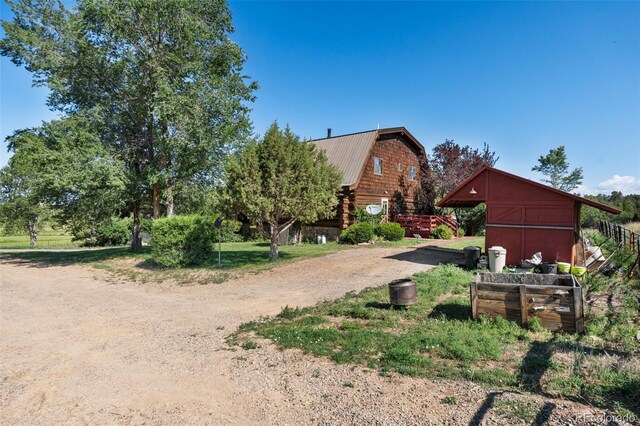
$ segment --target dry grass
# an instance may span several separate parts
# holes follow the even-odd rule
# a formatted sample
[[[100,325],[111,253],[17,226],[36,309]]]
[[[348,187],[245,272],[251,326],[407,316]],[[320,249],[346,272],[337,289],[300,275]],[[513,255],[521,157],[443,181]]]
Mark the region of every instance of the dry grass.
[[[640,222],[632,222],[622,225],[626,228],[634,232],[639,233],[640,233]]]

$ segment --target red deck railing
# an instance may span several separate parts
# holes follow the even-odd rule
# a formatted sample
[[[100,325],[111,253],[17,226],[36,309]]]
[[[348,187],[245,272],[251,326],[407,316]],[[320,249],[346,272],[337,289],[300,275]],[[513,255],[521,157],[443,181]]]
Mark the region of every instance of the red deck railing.
[[[456,238],[458,234],[459,225],[456,220],[449,216],[427,215],[396,215],[391,219],[395,222],[400,224],[405,230],[405,237],[414,237],[415,235],[419,235],[424,238],[429,238],[433,229],[440,225],[445,225],[452,229]]]

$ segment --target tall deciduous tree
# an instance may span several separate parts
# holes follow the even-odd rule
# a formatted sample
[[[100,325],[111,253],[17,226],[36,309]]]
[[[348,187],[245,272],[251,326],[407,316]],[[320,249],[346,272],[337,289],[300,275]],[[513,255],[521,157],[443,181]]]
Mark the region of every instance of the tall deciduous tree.
[[[133,247],[140,247],[140,217],[145,202],[151,197],[155,217],[160,211],[160,199],[164,197],[167,214],[173,214],[175,193],[182,183],[216,178],[221,170],[221,160],[238,140],[248,137],[250,129],[247,101],[252,101],[257,84],[248,82],[241,72],[246,58],[241,48],[228,38],[233,28],[227,4],[222,0],[170,0],[158,1],[136,0],[79,0],[76,9],[70,10],[52,0],[9,2],[16,19],[12,22],[2,22],[7,37],[0,41],[0,52],[33,73],[34,83],[48,87],[52,91],[47,103],[53,108],[68,112],[91,110],[98,114],[103,125],[100,137],[127,166],[127,202],[134,217]]]
[[[226,169],[226,186],[222,202],[234,212],[243,214],[253,221],[269,224],[271,241],[270,260],[278,259],[278,237],[281,232],[289,228],[294,222],[309,223],[335,215],[342,178],[341,172],[334,166],[329,163],[324,152],[318,150],[314,145],[302,142],[288,127],[282,131],[275,122],[264,135],[263,141],[250,143],[240,152],[231,158]]]
[[[548,177],[541,180],[545,183],[560,190],[569,192],[575,189],[582,183],[583,175],[581,167],[577,168],[570,172],[564,145],[557,148],[551,149],[546,156],[540,156],[538,160],[538,164],[532,168],[532,171],[537,171]]]
[[[27,232],[30,238],[30,245],[34,247],[37,243],[37,236],[50,210],[48,205],[44,202],[40,192],[41,184],[29,163],[17,158],[11,158],[7,166],[0,170],[0,221],[5,233]]]
[[[421,190],[417,195],[417,204],[422,212],[429,214],[434,214],[436,201],[441,198],[479,170],[484,165],[493,166],[499,158],[496,153],[490,150],[486,142],[481,150],[467,145],[462,146],[448,139],[434,147],[432,153],[421,166]]]
[[[36,128],[17,131],[7,139],[8,145],[13,154],[8,167],[5,171],[7,180],[17,186],[12,190],[8,184],[5,193],[9,194],[29,182],[29,197],[22,197],[23,206],[26,202],[39,211],[45,205],[56,221],[69,227],[73,235],[77,236],[86,230],[95,230],[99,224],[110,219],[115,214],[126,209],[122,201],[125,187],[125,176],[124,165],[115,159],[111,152],[100,140],[96,133],[95,123],[88,117],[73,116],[45,123]]]

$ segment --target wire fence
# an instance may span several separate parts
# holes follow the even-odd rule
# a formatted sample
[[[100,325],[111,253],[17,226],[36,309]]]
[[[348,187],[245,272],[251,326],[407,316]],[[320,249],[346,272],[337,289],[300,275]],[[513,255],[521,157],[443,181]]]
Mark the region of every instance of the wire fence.
[[[598,230],[606,237],[611,239],[619,246],[638,253],[640,254],[640,234],[634,232],[620,225],[609,222],[601,219],[598,224]]]

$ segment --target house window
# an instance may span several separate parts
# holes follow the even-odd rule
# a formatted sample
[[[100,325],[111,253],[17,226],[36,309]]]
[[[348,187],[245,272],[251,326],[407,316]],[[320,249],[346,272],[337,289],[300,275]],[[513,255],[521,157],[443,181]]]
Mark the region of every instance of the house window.
[[[416,169],[414,166],[410,166],[409,169],[409,180],[411,181],[415,181],[416,179]]]
[[[383,173],[383,161],[382,159],[378,157],[374,157],[374,174],[378,175],[382,175]]]
[[[397,171],[403,171],[403,165],[402,163],[398,163],[397,166]]]

